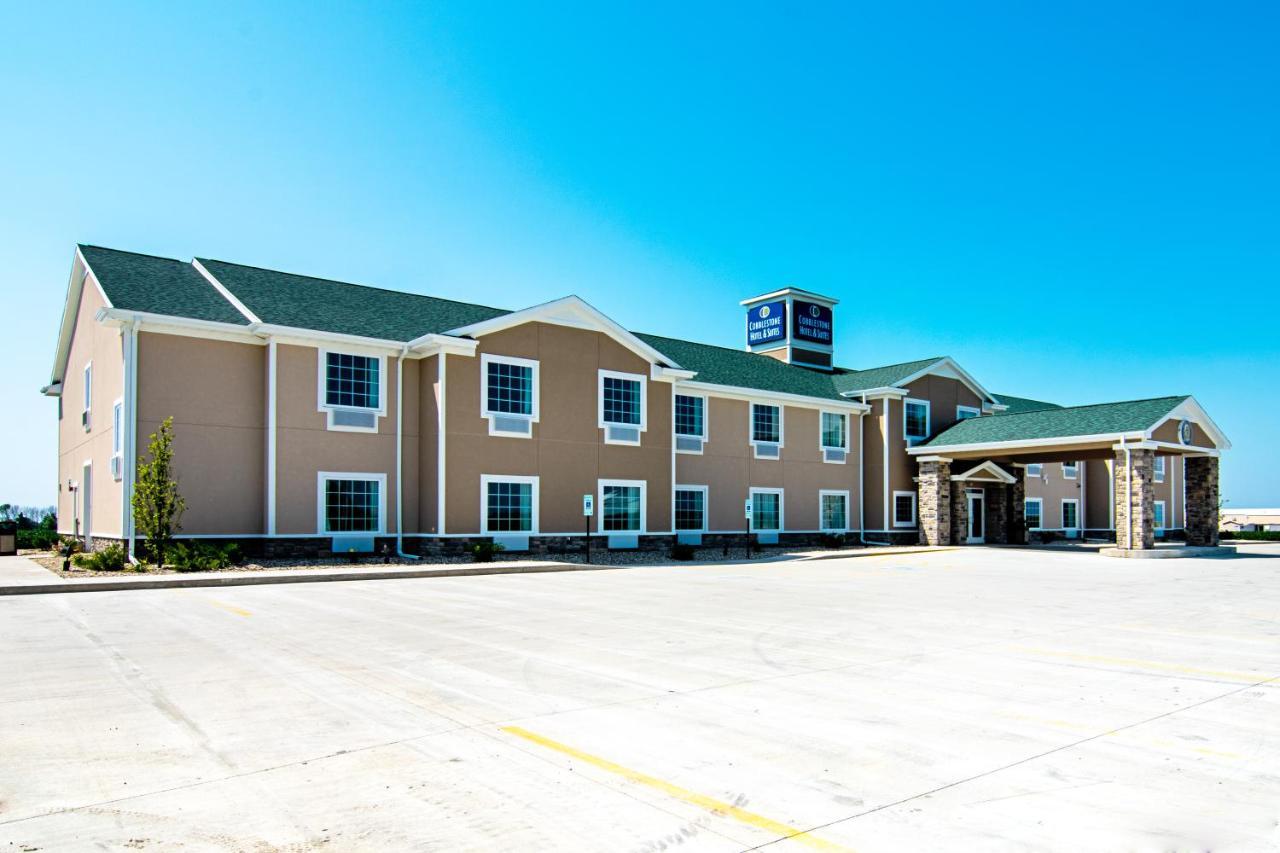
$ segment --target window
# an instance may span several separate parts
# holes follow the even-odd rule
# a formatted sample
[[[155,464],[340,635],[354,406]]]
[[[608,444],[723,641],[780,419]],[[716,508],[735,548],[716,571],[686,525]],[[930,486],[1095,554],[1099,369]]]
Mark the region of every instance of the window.
[[[1062,474],[1065,479],[1076,479],[1078,476],[1078,462],[1064,462],[1062,465]]]
[[[896,491],[893,494],[893,527],[914,527],[916,523],[916,492]]]
[[[1166,525],[1166,505],[1165,501],[1155,501],[1154,506],[1154,527],[1158,530],[1163,530]]]
[[[599,374],[598,396],[599,402],[599,426],[605,430],[605,443],[640,445],[640,433],[646,429],[646,387],[645,376],[601,370]]]
[[[765,404],[752,403],[750,407],[751,425],[750,436],[756,458],[771,458],[775,459],[779,457],[779,449],[782,445],[782,411],[780,406]]]
[[[118,400],[113,404],[112,417],[112,454],[110,468],[114,480],[119,481],[123,479],[123,461],[122,457],[123,445],[123,402]]]
[[[778,489],[767,490],[763,489],[751,489],[752,511],[751,525],[753,531],[777,531],[782,529],[782,490]]]
[[[678,531],[704,531],[706,527],[706,504],[707,486],[677,486],[674,495],[674,529]]]
[[[320,526],[323,533],[341,534],[348,533],[381,533],[384,529],[383,520],[385,513],[385,474],[354,474],[321,472],[319,476],[320,484]]]
[[[1024,517],[1027,528],[1037,529],[1042,527],[1042,499],[1038,498],[1025,499],[1024,506]]]
[[[640,481],[600,481],[601,529],[610,532],[640,532],[644,526],[644,483]]]
[[[848,492],[840,491],[820,491],[820,529],[826,531],[844,531],[848,529]]]
[[[482,415],[489,421],[489,435],[532,438],[532,423],[539,419],[538,361],[483,353],[482,357],[481,395]]]
[[[1043,465],[1040,463],[1035,463],[1026,465],[1026,473],[1028,477],[1041,477],[1043,473]]]
[[[92,407],[92,361],[85,366],[83,373],[83,393],[82,426],[87,432],[91,427],[90,414]]]
[[[327,352],[326,357],[326,375],[325,398],[326,405],[347,408],[379,409],[380,405],[380,359],[376,357],[334,352]]]
[[[981,416],[981,410],[977,408],[965,406],[957,406],[956,411],[956,417],[957,421]]]
[[[503,475],[482,475],[484,533],[529,533],[537,530],[537,502],[538,478]]]
[[[821,447],[826,448],[847,449],[847,416],[841,413],[821,412]]]
[[[674,398],[674,413],[673,417],[676,451],[688,453],[701,453],[706,436],[706,397],[699,396],[676,394]]]
[[[1075,499],[1064,499],[1062,502],[1062,526],[1064,530],[1072,530],[1078,528],[1078,501]]]
[[[1167,457],[1159,455],[1154,457],[1154,479],[1156,483],[1164,483],[1166,475],[1166,461]]]
[[[904,400],[904,436],[909,446],[915,444],[928,438],[930,429],[930,405],[928,401],[908,399]]]

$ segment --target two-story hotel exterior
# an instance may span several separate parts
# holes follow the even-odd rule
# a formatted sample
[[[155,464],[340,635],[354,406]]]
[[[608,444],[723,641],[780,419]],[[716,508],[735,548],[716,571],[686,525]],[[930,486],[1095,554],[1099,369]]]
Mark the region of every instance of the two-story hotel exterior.
[[[1189,396],[1066,409],[992,394],[950,357],[859,370],[838,367],[832,350],[834,299],[790,288],[745,301],[747,347],[736,350],[628,331],[575,296],[512,311],[202,259],[186,262],[82,245],[75,254],[51,382],[44,391],[59,401],[59,520],[64,532],[132,543],[136,535],[128,507],[135,461],[162,419],[173,417],[176,468],[188,506],[181,534],[259,542],[265,552],[387,547],[420,554],[492,537],[513,549],[556,547],[587,532],[616,549],[741,535],[749,529],[764,541],[812,539],[822,532],[849,532],[868,542],[1019,542],[1023,513],[1039,496],[1042,527],[1112,532],[1133,548],[1148,546],[1155,531],[1156,458],[1196,465],[1192,524],[1176,490],[1166,497],[1164,529],[1186,528],[1189,541],[1204,540],[1211,496],[1216,538],[1217,454],[1230,445]],[[1080,458],[1078,515],[1038,493],[1025,465],[1051,466],[1069,456]],[[1107,487],[1094,501],[1083,498],[1096,464]],[[584,518],[584,496],[592,497],[593,516]]]

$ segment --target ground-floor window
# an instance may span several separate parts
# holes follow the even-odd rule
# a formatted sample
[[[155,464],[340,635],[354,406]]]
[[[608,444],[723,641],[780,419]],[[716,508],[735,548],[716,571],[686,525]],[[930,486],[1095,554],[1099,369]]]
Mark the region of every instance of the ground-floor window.
[[[756,531],[779,531],[782,526],[782,499],[783,493],[781,489],[764,490],[760,489],[752,489],[750,493],[752,504],[752,529]]]
[[[677,486],[674,495],[674,517],[675,531],[702,531],[706,529],[706,506],[707,486]]]
[[[537,496],[538,478],[496,475],[484,475],[482,479],[482,490],[484,505],[485,533],[510,532],[526,533],[537,531]]]
[[[825,531],[844,531],[848,529],[848,492],[840,491],[820,491],[820,521],[821,529]]]
[[[1078,514],[1078,499],[1064,499],[1062,502],[1062,525],[1063,529],[1068,530],[1076,529],[1079,527]]]
[[[1165,529],[1166,524],[1166,505],[1165,501],[1156,501],[1154,505],[1154,527],[1159,530]]]
[[[896,491],[893,494],[893,526],[898,527],[913,527],[916,523],[916,492]]]
[[[384,531],[385,487],[385,474],[324,473],[319,474],[320,482],[320,510],[322,533],[378,533]]]
[[[644,481],[601,481],[600,486],[601,518],[601,530],[613,532],[639,532],[643,529],[644,515]]]
[[[1025,499],[1024,506],[1024,515],[1027,528],[1037,529],[1042,527],[1043,516],[1042,515],[1042,499],[1038,498]]]

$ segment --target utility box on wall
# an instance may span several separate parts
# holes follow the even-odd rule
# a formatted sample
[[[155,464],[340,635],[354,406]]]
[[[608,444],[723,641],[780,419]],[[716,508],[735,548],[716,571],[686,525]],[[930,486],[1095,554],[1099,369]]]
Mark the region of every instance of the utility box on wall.
[[[16,522],[10,521],[0,521],[0,556],[9,556],[16,555],[17,551],[17,526]]]

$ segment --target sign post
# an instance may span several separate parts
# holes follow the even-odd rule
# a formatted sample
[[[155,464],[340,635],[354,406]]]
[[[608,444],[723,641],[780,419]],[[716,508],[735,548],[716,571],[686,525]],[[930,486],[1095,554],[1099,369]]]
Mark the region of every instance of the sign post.
[[[751,499],[749,498],[745,501],[744,510],[745,508],[746,528],[747,532],[746,537],[746,545],[745,550],[747,559],[751,558],[751,539],[753,515],[753,508]]]
[[[590,564],[591,556],[591,543],[590,539],[591,531],[591,519],[594,513],[594,496],[590,494],[583,494],[583,514],[585,522],[586,556],[585,562]]]

